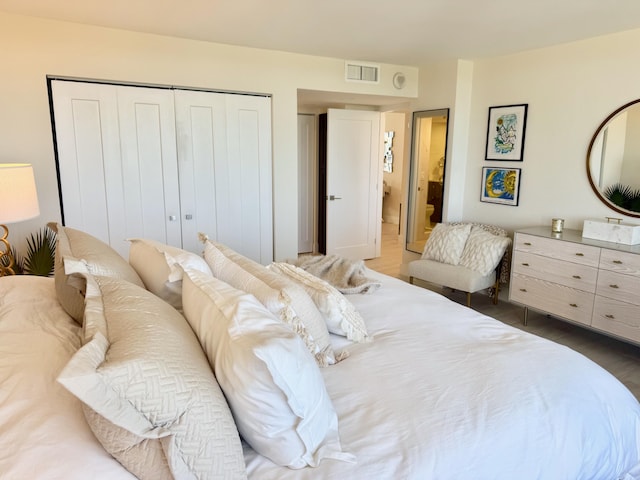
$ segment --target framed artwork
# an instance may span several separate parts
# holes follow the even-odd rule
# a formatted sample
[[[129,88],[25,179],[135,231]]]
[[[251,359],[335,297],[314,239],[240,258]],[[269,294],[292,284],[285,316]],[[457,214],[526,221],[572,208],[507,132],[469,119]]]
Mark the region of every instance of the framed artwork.
[[[481,201],[486,202],[513,206],[517,206],[519,201],[519,193],[521,174],[521,168],[507,168],[483,167],[482,174]]]
[[[526,121],[528,104],[489,107],[486,150],[485,160],[523,161],[523,154],[526,126]]]

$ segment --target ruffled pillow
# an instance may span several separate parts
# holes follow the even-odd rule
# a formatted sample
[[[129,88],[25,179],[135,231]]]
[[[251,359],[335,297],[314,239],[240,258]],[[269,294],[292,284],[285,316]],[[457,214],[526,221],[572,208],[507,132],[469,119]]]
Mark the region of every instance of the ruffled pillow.
[[[327,282],[294,265],[283,262],[278,262],[270,264],[269,269],[286,276],[302,286],[312,299],[324,318],[329,332],[346,337],[352,341],[361,343],[370,341],[364,320],[359,313],[347,298]]]

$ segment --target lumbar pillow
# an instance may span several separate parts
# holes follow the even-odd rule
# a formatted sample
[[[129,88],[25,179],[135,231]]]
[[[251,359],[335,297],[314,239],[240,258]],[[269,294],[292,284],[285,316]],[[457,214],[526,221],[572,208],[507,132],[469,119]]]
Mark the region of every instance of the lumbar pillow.
[[[171,306],[137,285],[119,279],[87,275],[87,286],[84,333],[86,344],[75,354],[59,376],[58,381],[84,403],[87,420],[97,438],[108,452],[140,479],[179,478],[246,478],[243,454],[239,436],[227,403],[196,337],[185,318]]]
[[[422,258],[432,260],[443,263],[458,265],[465,245],[471,229],[471,224],[458,224],[452,225],[439,223],[433,229],[425,245]]]
[[[51,222],[47,225],[56,233],[57,242],[56,247],[54,275],[57,295],[59,301],[67,313],[79,323],[82,324],[84,311],[84,301],[85,279],[82,274],[87,273],[124,279],[144,288],[144,284],[132,266],[109,245],[87,233]]]
[[[154,240],[135,238],[130,240],[129,262],[139,275],[147,289],[173,306],[180,311],[182,310],[182,284],[183,268],[195,269],[207,274],[211,275],[211,271],[203,257],[176,247],[163,244]]]
[[[491,233],[478,226],[473,226],[461,256],[459,264],[477,272],[485,276],[491,273],[497,266],[511,242],[510,237],[497,235]]]
[[[304,289],[288,279],[222,245],[204,240],[204,257],[214,276],[236,288],[253,294],[276,315],[291,326],[300,335],[320,366],[324,366],[336,363],[335,355],[331,346],[328,329],[320,312]],[[265,301],[265,297],[272,298],[271,294],[263,295],[264,285],[276,291],[279,299],[287,308],[283,310],[275,311],[271,305],[278,304]]]
[[[274,262],[267,268],[271,270],[286,276],[301,285],[313,300],[316,306],[323,316],[329,332],[346,337],[350,340],[357,342],[366,342],[370,341],[364,320],[352,303],[347,300],[345,296],[329,283],[302,269],[291,264],[283,262]]]
[[[295,468],[318,465],[323,458],[352,461],[354,457],[343,452],[339,441],[337,416],[327,392],[320,370],[299,336],[267,310],[254,296],[237,289],[214,277],[205,276],[200,272],[186,269],[183,284],[183,300],[185,316],[196,333],[230,405],[241,436],[257,451],[279,465]]]

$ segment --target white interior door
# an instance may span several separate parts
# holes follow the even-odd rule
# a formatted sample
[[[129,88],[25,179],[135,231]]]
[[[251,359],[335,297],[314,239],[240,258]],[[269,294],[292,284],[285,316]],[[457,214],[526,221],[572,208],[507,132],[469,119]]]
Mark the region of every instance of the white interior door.
[[[315,237],[315,207],[317,176],[317,140],[316,117],[312,115],[298,114],[298,253],[309,253],[314,251]]]
[[[353,259],[367,259],[379,256],[379,244],[376,240],[380,237],[382,196],[379,192],[381,188],[382,169],[380,123],[380,113],[371,111],[357,111],[329,109],[327,113],[327,169],[326,254],[334,254]]]

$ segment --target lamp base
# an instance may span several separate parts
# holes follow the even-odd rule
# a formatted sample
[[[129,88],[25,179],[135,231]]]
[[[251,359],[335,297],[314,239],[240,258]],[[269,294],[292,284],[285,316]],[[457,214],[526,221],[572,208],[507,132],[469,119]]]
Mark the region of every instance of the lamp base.
[[[6,225],[0,225],[0,228],[5,231],[0,239],[0,276],[15,275],[14,267],[15,263],[13,254],[11,250],[11,246],[8,240],[9,231]]]

